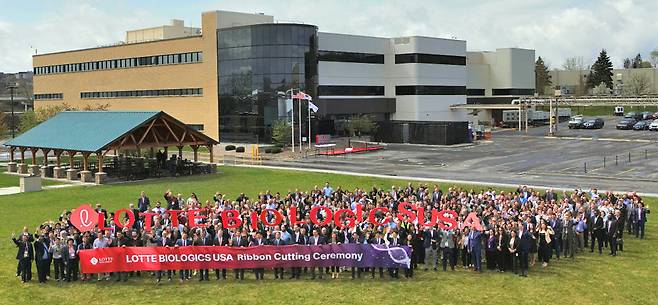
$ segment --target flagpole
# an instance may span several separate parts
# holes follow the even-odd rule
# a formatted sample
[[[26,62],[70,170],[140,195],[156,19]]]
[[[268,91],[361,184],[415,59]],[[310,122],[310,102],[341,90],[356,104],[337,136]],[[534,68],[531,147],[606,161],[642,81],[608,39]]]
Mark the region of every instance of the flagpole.
[[[309,99],[307,104],[308,112],[308,148],[310,151],[311,147],[311,114],[310,105],[311,101]]]
[[[299,143],[300,147],[299,149],[299,153],[302,153],[303,146],[302,139],[302,132],[303,128],[302,117],[302,109],[301,107],[302,99],[298,99],[299,118]]]
[[[295,150],[294,131],[294,89],[290,89],[289,91],[291,92],[291,135],[292,151],[294,154]]]

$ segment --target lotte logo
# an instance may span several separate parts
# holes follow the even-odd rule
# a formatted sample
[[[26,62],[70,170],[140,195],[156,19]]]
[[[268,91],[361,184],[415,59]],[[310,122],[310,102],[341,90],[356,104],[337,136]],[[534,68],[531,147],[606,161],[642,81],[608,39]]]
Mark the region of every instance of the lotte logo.
[[[96,265],[98,263],[98,259],[96,257],[92,257],[90,261],[90,262],[92,265]]]

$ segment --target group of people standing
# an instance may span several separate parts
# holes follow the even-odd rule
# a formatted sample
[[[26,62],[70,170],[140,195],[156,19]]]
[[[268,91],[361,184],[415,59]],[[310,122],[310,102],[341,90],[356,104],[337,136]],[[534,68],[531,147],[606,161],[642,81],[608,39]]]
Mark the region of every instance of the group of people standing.
[[[523,186],[514,191],[483,190],[478,192],[454,187],[442,190],[436,184],[432,187],[424,184],[400,187],[345,190],[340,187],[334,189],[328,182],[321,188],[317,186],[306,192],[296,190],[283,194],[266,191],[251,199],[243,193],[232,199],[219,192],[202,203],[194,192],[186,198],[169,190],[155,203],[143,192],[129,207],[137,220],[132,227],[120,227],[99,203],[95,211],[106,215],[105,231],[95,229],[89,232],[80,232],[70,223],[70,211],[64,211],[56,222],[43,223],[33,233],[26,229],[11,238],[18,248],[16,257],[18,261],[17,274],[24,283],[32,279],[32,262],[36,264],[39,282],[44,283],[49,279],[60,281],[91,280],[91,275],[79,273],[79,251],[107,247],[164,247],[213,246],[240,247],[295,244],[308,245],[351,243],[399,245],[407,245],[412,249],[410,267],[402,269],[403,277],[411,278],[420,265],[425,271],[454,270],[461,263],[462,268],[482,272],[482,263],[490,271],[511,272],[525,276],[538,259],[545,268],[552,258],[574,258],[576,253],[597,248],[599,255],[606,246],[612,256],[623,250],[623,230],[643,239],[646,218],[650,211],[636,193],[618,194],[579,190],[558,194],[551,189],[541,193]],[[399,268],[356,268],[336,266],[325,268],[273,268],[274,279],[309,277],[313,279],[325,277],[339,278],[344,271],[353,279],[369,276],[397,278],[401,276]],[[378,207],[386,207],[389,211],[375,213],[379,225],[364,222],[350,228],[338,227],[332,222],[321,227],[310,222],[310,210],[317,205],[332,209],[362,209],[364,214]],[[255,230],[250,223],[249,213],[272,208],[287,216],[290,207],[295,207],[305,222],[292,224],[287,217],[277,227],[267,227],[259,224]],[[209,281],[211,270],[162,270],[149,273],[158,284],[166,275],[167,281],[177,276],[182,283],[198,275],[199,281]],[[428,226],[431,211],[453,210],[458,216],[456,229],[441,229],[438,225]],[[177,213],[177,226],[165,210],[200,210],[205,218],[198,220],[206,226],[189,228],[186,213]],[[243,225],[237,228],[223,228],[221,212],[227,209],[240,211]],[[112,274],[97,274],[96,280],[126,281],[130,278],[137,278],[148,272],[119,272]],[[412,219],[396,210],[401,202],[409,203],[415,208],[424,208],[426,219]],[[483,227],[476,229],[465,224],[466,217],[475,212]],[[227,269],[213,270],[215,280],[227,279]],[[153,212],[152,227],[147,231],[143,212]],[[238,280],[244,279],[245,269],[233,269],[233,277]],[[255,278],[262,281],[265,276],[265,269],[252,269]],[[321,213],[320,218],[329,217]]]

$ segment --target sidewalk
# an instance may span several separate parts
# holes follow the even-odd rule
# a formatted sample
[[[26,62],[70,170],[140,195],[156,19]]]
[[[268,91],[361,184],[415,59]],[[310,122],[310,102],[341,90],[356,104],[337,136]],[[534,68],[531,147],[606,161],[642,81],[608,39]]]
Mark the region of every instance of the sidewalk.
[[[10,187],[0,188],[0,196],[4,195],[8,195],[19,194],[20,192],[20,187],[16,186],[12,187]],[[60,184],[62,185],[58,185],[46,186],[42,187],[43,190],[56,189],[70,187],[77,186],[83,184]]]

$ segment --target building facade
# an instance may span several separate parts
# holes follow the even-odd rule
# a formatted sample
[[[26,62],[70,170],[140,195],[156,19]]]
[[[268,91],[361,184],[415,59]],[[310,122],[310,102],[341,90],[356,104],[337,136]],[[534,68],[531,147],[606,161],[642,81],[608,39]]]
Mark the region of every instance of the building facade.
[[[294,23],[276,23],[273,16],[220,11],[203,12],[201,28],[185,27],[182,21],[175,20],[168,26],[128,31],[125,43],[102,47],[38,55],[33,56],[35,96],[35,108],[63,102],[78,108],[103,104],[114,110],[163,110],[189,125],[223,142],[266,142],[271,140],[272,125],[279,120],[291,120],[292,103],[288,99],[291,89],[303,91],[312,96],[320,111],[312,116],[313,133],[344,135],[345,124],[355,115],[370,115],[378,124],[377,140],[393,142],[452,144],[467,141],[468,114],[463,110],[452,110],[450,106],[470,102],[470,95],[484,89],[483,96],[529,93],[523,90],[534,87],[534,77],[527,77],[528,71],[534,76],[534,55],[518,49],[496,50],[500,58],[482,53],[480,57],[466,51],[466,41],[416,36],[385,38],[318,32],[317,26]],[[302,123],[308,119],[306,111],[302,111]],[[309,138],[308,131],[304,127],[303,136]]]

